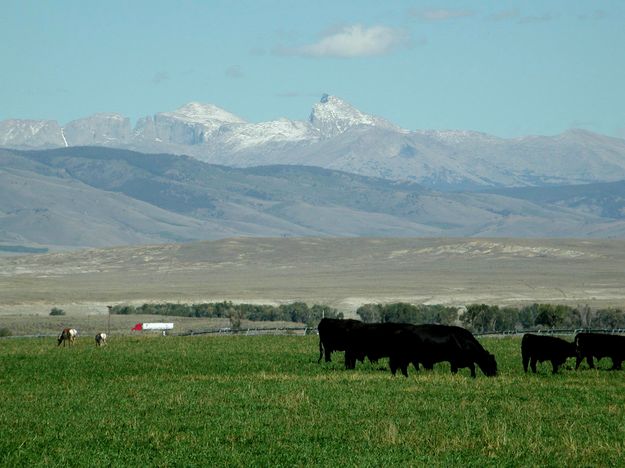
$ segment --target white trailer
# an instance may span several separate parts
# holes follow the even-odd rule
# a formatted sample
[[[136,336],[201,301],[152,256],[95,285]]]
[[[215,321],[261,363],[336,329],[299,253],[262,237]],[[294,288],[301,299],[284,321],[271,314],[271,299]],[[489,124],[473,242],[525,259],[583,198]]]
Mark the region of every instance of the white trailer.
[[[171,330],[175,327],[173,323],[155,323],[138,323],[130,330],[135,331],[162,331],[163,336],[167,335],[166,334],[167,330]]]

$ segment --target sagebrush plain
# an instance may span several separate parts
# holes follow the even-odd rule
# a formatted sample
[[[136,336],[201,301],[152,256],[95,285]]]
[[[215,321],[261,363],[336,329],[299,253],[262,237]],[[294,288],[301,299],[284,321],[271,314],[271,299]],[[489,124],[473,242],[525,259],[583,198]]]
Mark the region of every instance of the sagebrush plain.
[[[0,463],[4,466],[43,466],[48,465],[111,466],[283,466],[306,465],[331,466],[484,466],[501,465],[548,466],[619,466],[625,455],[625,377],[622,371],[608,371],[609,359],[600,361],[598,369],[564,370],[552,377],[549,365],[540,366],[538,375],[522,373],[518,338],[483,338],[481,343],[498,357],[499,376],[470,378],[466,369],[452,376],[446,363],[437,365],[433,372],[410,370],[409,378],[391,376],[384,362],[359,366],[354,372],[342,369],[342,353],[335,353],[332,364],[317,364],[318,338],[314,336],[201,337],[113,337],[105,348],[96,348],[91,339],[80,339],[73,348],[57,347],[54,338],[0,340]]]
[[[414,238],[379,239],[365,238],[238,238],[217,241],[94,249],[42,255],[0,257],[0,316],[33,314],[46,315],[54,305],[72,314],[106,314],[108,304],[141,304],[145,302],[207,302],[230,301],[275,304],[298,301],[329,305],[349,315],[364,303],[401,302],[454,305],[476,303],[515,305],[537,302],[563,303],[571,305],[588,304],[592,307],[622,306],[625,302],[625,240]]]

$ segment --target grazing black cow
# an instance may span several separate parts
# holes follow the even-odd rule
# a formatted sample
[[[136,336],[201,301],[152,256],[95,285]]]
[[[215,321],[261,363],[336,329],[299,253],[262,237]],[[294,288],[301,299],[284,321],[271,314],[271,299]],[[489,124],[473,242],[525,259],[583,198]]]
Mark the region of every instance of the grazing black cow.
[[[551,336],[530,334],[525,334],[522,339],[521,346],[522,359],[524,371],[527,373],[529,364],[533,373],[537,373],[536,366],[537,362],[551,361],[552,367],[552,373],[556,374],[560,365],[564,364],[567,358],[572,357],[576,357],[576,348],[575,343],[569,342],[563,339]]]
[[[594,368],[593,357],[600,359],[604,357],[610,357],[612,360],[612,366],[610,370],[620,370],[622,367],[622,363],[625,358],[625,336],[595,333],[578,333],[575,337],[575,343],[577,352],[576,371],[585,357],[590,368]]]
[[[376,323],[374,324],[364,324],[351,330],[347,335],[347,345],[345,355],[345,365],[346,369],[354,369],[357,360],[363,362],[366,357],[372,362],[377,362],[380,358],[389,357],[394,354],[398,343],[397,339],[404,327],[413,325],[394,323]]]
[[[390,358],[391,373],[401,368],[402,375],[407,376],[407,367],[411,362],[418,370],[418,362],[422,363],[426,369],[432,369],[435,363],[447,361],[451,364],[451,373],[457,373],[458,369],[466,367],[470,369],[471,377],[476,377],[475,364],[477,364],[485,375],[494,377],[497,373],[497,367],[495,356],[487,352],[469,331],[460,327],[443,325],[425,324],[423,325],[405,325],[398,334],[394,352]]]
[[[325,362],[330,362],[332,352],[337,351],[345,351],[348,343],[348,335],[350,331],[363,325],[361,321],[350,319],[343,319],[323,318],[318,325],[319,339],[319,354],[318,364],[325,353]]]

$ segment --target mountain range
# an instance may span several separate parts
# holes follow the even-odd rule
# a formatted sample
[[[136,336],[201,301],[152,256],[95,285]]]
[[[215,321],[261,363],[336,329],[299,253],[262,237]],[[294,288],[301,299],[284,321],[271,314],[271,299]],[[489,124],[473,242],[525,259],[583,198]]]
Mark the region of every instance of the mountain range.
[[[3,149],[0,155],[0,251],[21,252],[135,244],[181,242],[239,236],[329,236],[410,237],[414,236],[549,237],[625,237],[625,182],[549,187],[501,188],[469,192],[437,191],[414,182],[383,179],[323,168],[297,165],[280,165],[239,168],[209,164],[191,157],[168,154],[145,154],[128,150],[91,146],[28,151]]]
[[[84,146],[98,146],[138,151],[146,153],[165,153],[190,156],[204,162],[240,168],[271,165],[304,165],[399,181],[417,182],[425,187],[441,191],[475,190],[514,187],[536,187],[625,181],[625,140],[606,136],[583,130],[571,130],[555,136],[530,136],[518,138],[501,138],[472,131],[448,131],[406,130],[382,118],[364,113],[336,96],[324,95],[313,107],[307,120],[282,119],[254,124],[214,105],[190,103],[172,112],[163,112],[140,119],[133,127],[129,118],[113,113],[98,114],[61,125],[57,121],[29,120],[5,120],[0,122],[0,147],[15,149],[39,149]],[[428,112],[425,108],[414,112]]]

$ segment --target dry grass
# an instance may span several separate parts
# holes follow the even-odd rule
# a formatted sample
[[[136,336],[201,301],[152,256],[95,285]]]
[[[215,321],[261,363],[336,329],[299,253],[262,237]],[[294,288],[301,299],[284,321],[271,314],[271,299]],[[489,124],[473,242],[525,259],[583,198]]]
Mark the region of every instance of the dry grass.
[[[71,314],[104,314],[107,304],[155,302],[210,302],[229,300],[236,302],[279,303],[299,300],[330,305],[349,313],[363,303],[400,301],[460,305],[475,302],[509,305],[537,302],[552,302],[598,306],[621,306],[625,300],[625,240],[447,239],[317,239],[263,239],[241,238],[185,244],[127,247],[14,257],[0,257],[0,288],[2,295],[0,314],[47,314],[52,306],[61,307]]]

